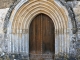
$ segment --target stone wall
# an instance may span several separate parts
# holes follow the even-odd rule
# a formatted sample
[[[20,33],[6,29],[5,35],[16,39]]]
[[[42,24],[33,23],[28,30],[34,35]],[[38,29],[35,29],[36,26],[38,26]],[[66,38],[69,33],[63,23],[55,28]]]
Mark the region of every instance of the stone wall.
[[[78,3],[74,6],[76,7],[73,7],[74,12],[75,14],[77,25],[77,32],[76,35],[77,33],[77,38],[76,47],[77,53],[80,57],[80,2],[76,2]]]
[[[18,0],[0,0],[0,9],[5,8],[9,8],[13,3],[17,1]]]
[[[4,42],[4,34],[3,30],[4,22],[7,12],[9,9],[10,8],[6,8],[4,9],[0,9],[0,53],[2,53],[4,48],[3,44]]]
[[[66,3],[68,5],[69,4],[69,6],[71,6],[73,8],[73,12],[75,14],[76,23],[77,23],[77,32],[74,34],[75,37],[73,37],[74,40],[72,41],[73,43],[70,44],[73,46],[73,48],[70,48],[74,50],[74,52],[72,52],[76,54],[77,51],[77,56],[80,56],[80,2],[79,1],[77,2],[77,1],[74,1],[74,2],[68,2],[68,3]],[[4,20],[7,12],[10,9],[6,7],[10,7],[10,5],[12,5],[16,0],[2,0],[0,1],[0,8],[4,8],[4,9],[0,9],[0,13],[1,15],[0,15],[0,55],[1,53],[4,54],[4,53],[1,52],[5,52],[3,51],[4,50],[4,46],[3,45],[4,45],[4,43],[5,42],[4,39],[5,37],[4,37],[4,33],[3,33],[3,25],[4,25]],[[75,48],[75,50],[73,48]],[[75,37],[77,37],[75,38]],[[74,42],[76,42],[74,43]],[[6,8],[6,9],[5,8]],[[72,29],[73,30],[73,29]]]

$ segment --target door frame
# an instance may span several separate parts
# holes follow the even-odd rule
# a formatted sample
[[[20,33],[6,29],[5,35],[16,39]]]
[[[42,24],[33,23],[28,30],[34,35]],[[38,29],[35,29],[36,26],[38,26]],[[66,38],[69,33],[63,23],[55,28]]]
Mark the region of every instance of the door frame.
[[[8,44],[9,45],[5,48],[9,49],[6,51],[10,53],[16,53],[12,50],[7,48],[11,48],[12,45],[11,45],[11,41],[13,41],[14,41],[14,39],[12,40],[11,39],[11,33],[13,33],[13,31],[14,31],[16,26],[19,27],[20,27],[20,30],[17,29],[17,31],[21,31],[19,33],[23,34],[26,33],[25,35],[22,36],[25,36],[26,34],[26,37],[25,41],[27,42],[26,45],[27,46],[23,45],[26,47],[26,51],[24,53],[23,49],[22,51],[25,55],[26,52],[26,55],[29,55],[29,27],[32,20],[35,16],[41,13],[48,15],[52,20],[54,24],[55,28],[55,54],[58,55],[60,53],[66,53],[64,54],[69,53],[70,44],[70,40],[73,38],[68,37],[71,35],[71,31],[70,29],[70,33],[68,32],[70,28],[71,30],[72,28],[71,29],[72,25],[70,24],[69,25],[68,27],[68,23],[70,23],[71,23],[71,20],[69,19],[68,12],[65,7],[60,4],[58,4],[55,0],[51,1],[53,0],[47,1],[41,0],[39,1],[35,0],[34,2],[34,0],[27,2],[27,0],[26,1],[22,1],[18,4],[16,5],[11,14],[8,24],[8,28],[6,27],[7,28],[6,32],[8,32],[5,34],[10,36],[9,39],[10,37]],[[27,31],[23,33],[22,30],[24,29]],[[21,23],[21,27],[19,25],[20,21]],[[18,21],[18,23],[14,23],[17,21]],[[15,36],[12,38],[15,38],[16,40]],[[13,47],[12,47],[13,49],[15,48]],[[18,52],[17,49],[16,52]],[[12,34],[13,36],[14,34]],[[21,22],[22,21],[24,22]],[[13,43],[15,42],[12,42]],[[14,45],[15,47],[15,44]]]
[[[40,19],[39,19],[40,21],[43,21],[41,20],[42,18],[40,18],[41,16],[45,17],[46,16],[47,18],[49,18],[48,20],[46,20],[47,22],[50,20],[50,23],[49,24],[51,23],[51,25],[50,26],[52,27],[53,30],[50,30],[53,31],[53,35],[52,36],[53,36],[53,39],[52,39],[54,43],[52,43],[54,45],[54,47],[53,47],[54,49],[53,49],[54,51],[53,52],[54,52],[53,55],[54,55],[55,52],[55,33],[54,32],[55,32],[55,27],[54,27],[54,24],[50,17],[42,13],[38,14],[37,16],[39,17]],[[30,26],[29,26],[29,31],[32,31],[30,30],[30,27],[32,27],[33,25],[31,25],[33,23],[33,20],[36,21],[36,20],[34,20],[35,18],[37,18],[37,17],[34,17],[33,20],[31,22]],[[29,33],[30,35],[29,36],[33,34],[30,34],[30,32]],[[29,49],[32,47],[29,47]],[[36,22],[35,24],[38,23]],[[46,25],[46,27],[48,26]],[[52,24],[53,26],[51,26]],[[37,42],[34,42],[37,43]],[[35,26],[35,27],[37,27]],[[50,41],[48,40],[48,41]],[[33,54],[35,54],[33,53]],[[38,20],[37,20],[38,21]],[[45,21],[45,20],[44,21]],[[43,26],[43,25],[42,25]],[[35,34],[35,33],[34,33]],[[51,36],[51,35],[50,35]],[[30,38],[30,37],[29,37]],[[31,41],[31,40],[30,40]],[[30,42],[29,42],[30,43]],[[50,45],[51,46],[51,45]],[[29,50],[30,51],[30,50]],[[29,52],[30,53],[30,52]]]

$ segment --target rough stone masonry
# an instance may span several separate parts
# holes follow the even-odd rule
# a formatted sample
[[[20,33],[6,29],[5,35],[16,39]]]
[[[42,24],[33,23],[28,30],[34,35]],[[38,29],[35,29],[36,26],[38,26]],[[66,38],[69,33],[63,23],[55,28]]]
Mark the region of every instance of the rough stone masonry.
[[[66,60],[65,59],[69,60],[73,59],[71,60],[80,60],[80,1],[78,0],[54,0],[58,2],[65,7],[68,12],[68,15],[71,20],[72,27],[69,31],[71,30],[72,32],[71,36],[70,34],[71,42],[70,43],[69,54],[66,53],[66,56],[65,53],[59,53],[58,57],[57,55],[55,55],[55,59],[58,60],[56,59],[60,60],[64,59],[62,60]],[[7,33],[5,27],[8,27],[4,25],[6,25],[10,22],[7,20],[9,20],[13,10],[14,10],[15,6],[17,6],[18,3],[22,1],[27,1],[28,0],[21,0],[21,1],[19,0],[1,0],[0,3],[0,60],[6,60],[17,59],[21,60],[19,59],[29,59],[27,58],[26,58],[24,54],[22,53],[18,54],[20,53],[16,54],[14,53],[8,53],[7,48],[8,50],[7,46],[9,46],[7,44],[9,40],[8,39],[10,35],[5,34]]]

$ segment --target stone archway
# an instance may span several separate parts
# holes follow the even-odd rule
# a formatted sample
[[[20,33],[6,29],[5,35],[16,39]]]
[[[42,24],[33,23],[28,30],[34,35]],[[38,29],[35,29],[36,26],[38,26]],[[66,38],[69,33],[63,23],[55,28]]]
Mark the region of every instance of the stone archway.
[[[41,13],[45,14],[51,18],[54,23],[55,29],[55,54],[64,53],[66,52],[69,53],[69,45],[70,41],[68,31],[68,27],[69,29],[68,24],[68,16],[66,15],[67,13],[66,9],[65,9],[59,2],[60,6],[53,0],[48,0],[50,1],[46,0],[48,1],[42,0],[38,0],[40,1],[34,0],[36,1],[32,0],[27,2],[23,3],[25,2],[23,0],[21,5],[20,2],[14,9],[12,12],[9,23],[9,27],[7,29],[7,35],[8,33],[10,37],[9,39],[10,41],[8,45],[9,51],[8,49],[9,53],[18,53],[25,54],[29,56],[29,27],[32,20],[35,16]]]

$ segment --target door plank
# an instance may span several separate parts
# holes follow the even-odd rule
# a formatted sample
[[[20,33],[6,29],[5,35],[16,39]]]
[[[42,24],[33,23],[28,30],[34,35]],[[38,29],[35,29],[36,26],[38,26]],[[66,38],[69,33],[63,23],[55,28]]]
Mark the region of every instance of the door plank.
[[[31,56],[34,56],[35,58],[41,58],[37,60],[41,60],[41,59],[44,59],[45,60],[46,58],[47,57],[47,59],[49,59],[49,57],[47,57],[47,56],[53,56],[55,52],[55,34],[54,34],[54,25],[50,17],[47,16],[47,15],[44,14],[40,14],[36,16],[32,21],[30,25],[30,30],[29,30],[29,40],[30,40],[29,46],[31,47],[29,48],[30,50],[29,50],[30,51],[30,58],[34,59],[34,58],[32,58]],[[52,58],[53,59],[52,57],[50,59]],[[45,56],[46,56],[46,57]]]

